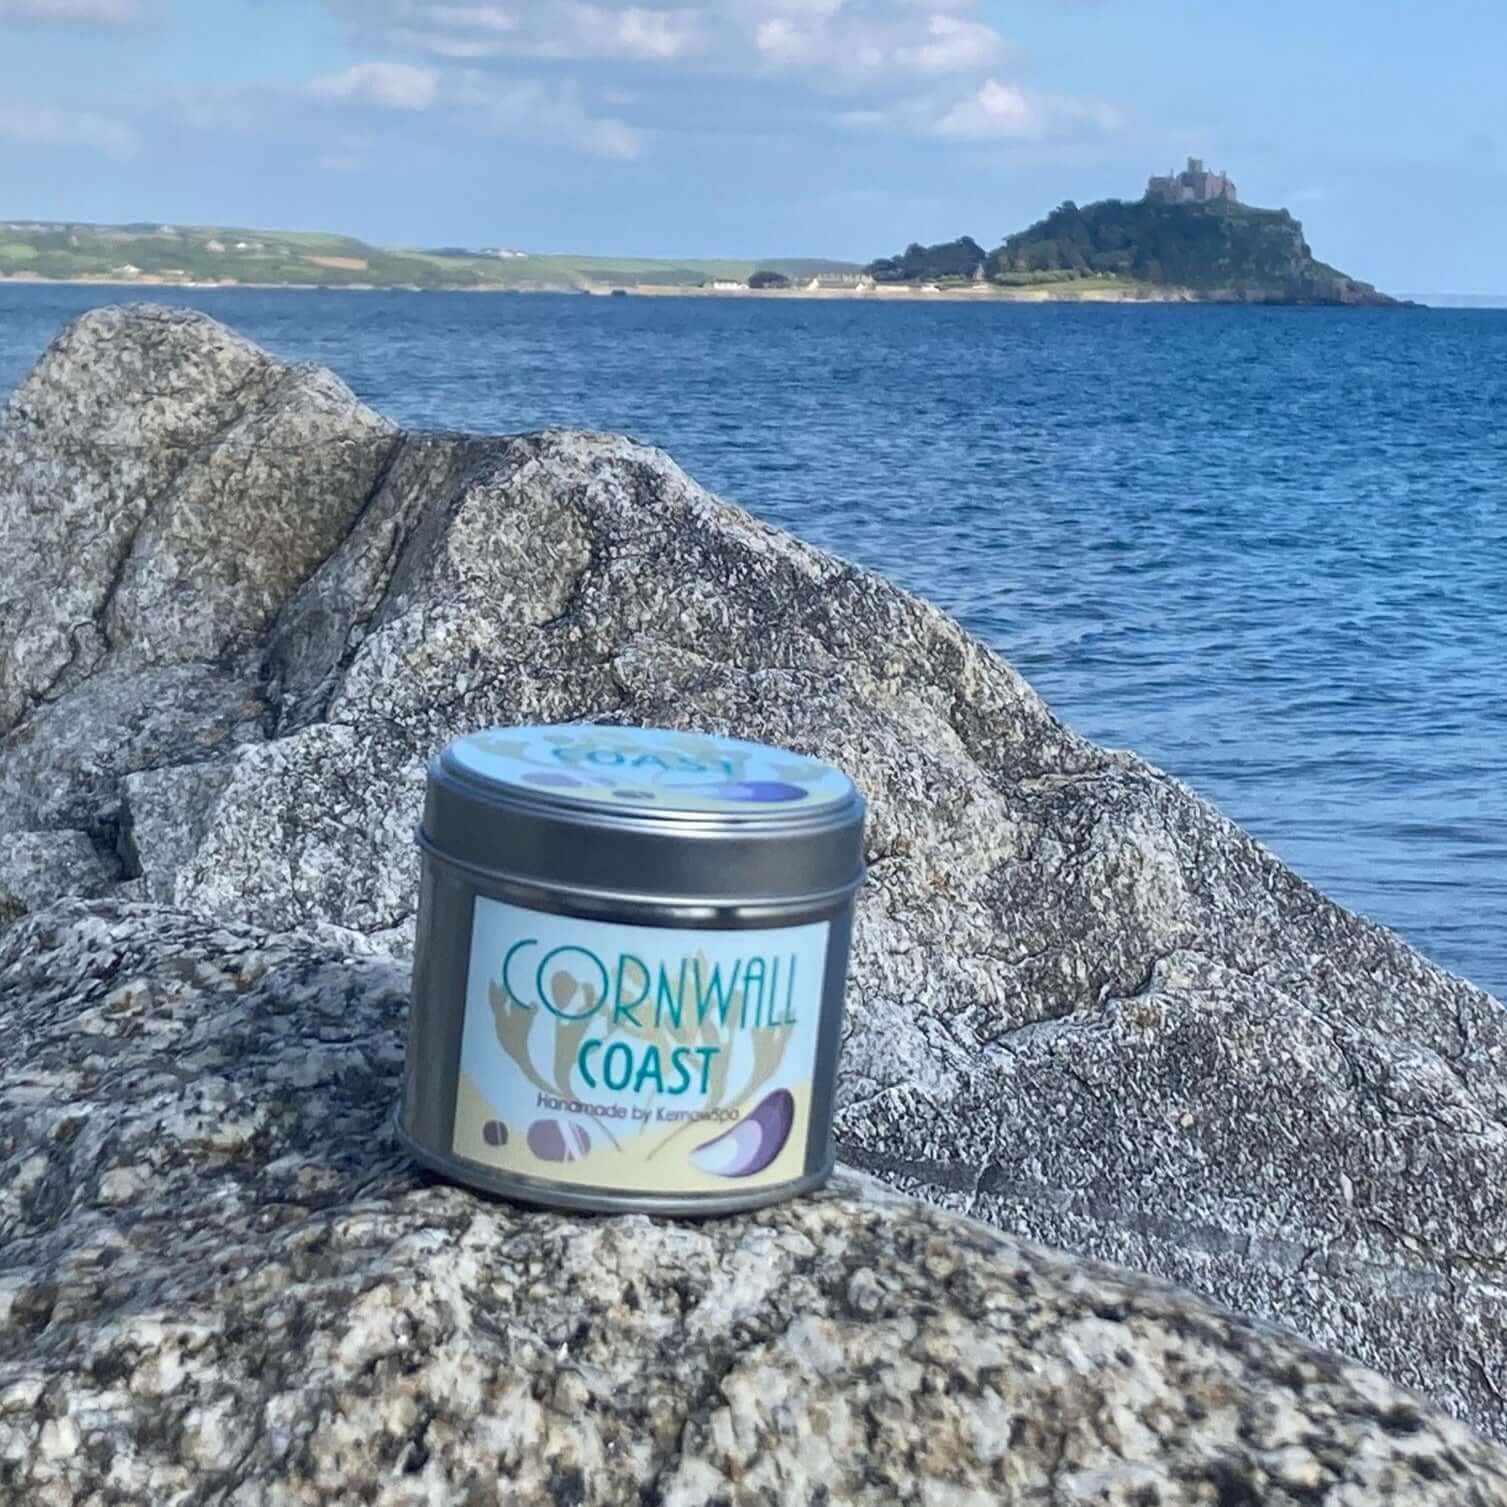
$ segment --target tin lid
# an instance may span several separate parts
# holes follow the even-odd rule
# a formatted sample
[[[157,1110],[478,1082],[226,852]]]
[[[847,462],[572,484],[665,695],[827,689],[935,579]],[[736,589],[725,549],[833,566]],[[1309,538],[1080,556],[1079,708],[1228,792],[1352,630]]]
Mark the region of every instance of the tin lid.
[[[430,765],[422,842],[436,852],[473,868],[524,883],[608,896],[718,905],[813,899],[850,892],[862,879],[864,802],[849,778],[831,765],[767,745],[708,734],[651,728],[571,724],[486,729],[461,737],[444,748]]]

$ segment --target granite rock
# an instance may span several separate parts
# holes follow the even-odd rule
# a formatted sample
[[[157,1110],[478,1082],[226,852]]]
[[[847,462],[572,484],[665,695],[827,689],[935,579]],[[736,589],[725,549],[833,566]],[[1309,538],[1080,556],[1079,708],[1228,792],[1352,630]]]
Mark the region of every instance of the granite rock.
[[[0,926],[62,894],[85,896],[99,894],[112,886],[116,866],[99,852],[95,843],[86,832],[71,830],[9,832],[0,837]]]
[[[871,877],[857,915],[837,1131],[844,1158],[911,1193],[1053,1244],[1157,1272],[1352,1355],[1504,1441],[1507,1434],[1507,1017],[1498,1003],[1317,893],[1188,789],[1131,755],[1099,748],[1065,728],[1009,666],[928,605],[709,496],[661,453],[621,438],[564,431],[492,440],[390,432],[327,379],[308,374],[330,433],[349,426],[343,471],[318,448],[292,446],[239,495],[225,473],[208,492],[233,522],[269,487],[321,498],[319,539],[297,533],[286,565],[269,559],[214,659],[200,621],[151,632],[149,664],[138,648],[66,661],[57,632],[0,677],[28,708],[0,745],[0,825],[95,832],[135,889],[197,913],[402,953],[412,929],[422,763],[448,737],[487,723],[579,719],[695,726],[778,742],[843,764],[869,796]],[[86,315],[45,358],[0,429],[11,477],[79,468],[70,496],[97,512],[118,483],[142,510],[146,475],[191,492],[204,450],[170,468],[148,433],[131,465],[88,449],[88,426],[111,428],[138,369],[152,370],[153,421],[171,432],[278,436],[288,378],[250,387],[236,375],[267,359],[202,317],[135,312]],[[36,479],[0,485],[0,525],[52,493]],[[0,559],[0,604],[26,598],[30,555]],[[93,576],[76,588],[87,604],[110,589]]]
[[[260,637],[270,618],[344,537],[399,443],[394,426],[358,404],[344,384],[323,368],[282,364],[212,321],[183,309],[143,306],[97,311],[71,324],[9,399],[0,427],[0,510],[6,546],[0,581],[0,728],[30,748],[31,781],[13,771],[0,785],[0,811],[106,801],[113,779],[128,769],[188,760],[196,746],[223,742],[224,703],[254,702]],[[56,707],[78,689],[86,694],[59,719]],[[240,704],[229,720],[234,727],[256,708]]]
[[[0,1498],[39,1507],[222,1502],[232,1507],[499,1502],[550,1507],[774,1507],[1092,1503],[1128,1507],[1504,1507],[1507,1454],[1373,1373],[1152,1280],[1050,1252],[844,1173],[823,1194],[748,1216],[692,1223],[526,1211],[421,1177],[396,1149],[389,1120],[400,1082],[406,980],[393,962],[142,904],[68,902],[29,917],[0,939],[0,998],[12,1068],[0,1082]]]

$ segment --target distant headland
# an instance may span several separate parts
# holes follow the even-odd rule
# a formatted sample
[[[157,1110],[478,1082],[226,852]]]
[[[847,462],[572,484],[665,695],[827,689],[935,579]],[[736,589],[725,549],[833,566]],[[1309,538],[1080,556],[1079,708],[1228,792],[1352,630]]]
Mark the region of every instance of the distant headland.
[[[0,220],[0,283],[46,281],[215,288],[243,286],[431,291],[621,293],[796,298],[892,298],[1395,305],[1397,301],[1313,258],[1301,225],[1288,212],[1242,205],[1232,179],[1191,157],[1184,172],[1152,177],[1138,201],[1107,200],[1080,208],[1070,201],[990,251],[968,236],[861,264],[816,258],[677,260],[533,253],[508,246],[384,247],[340,234],[140,223],[114,225]]]
[[[530,252],[507,246],[390,247],[335,233],[141,222],[119,225],[0,219],[0,280],[209,287],[247,286],[368,290],[609,293],[617,287],[637,292],[747,289],[748,280],[761,268],[783,280],[807,282],[814,277],[858,272],[857,264],[816,259],[730,260],[659,260]]]

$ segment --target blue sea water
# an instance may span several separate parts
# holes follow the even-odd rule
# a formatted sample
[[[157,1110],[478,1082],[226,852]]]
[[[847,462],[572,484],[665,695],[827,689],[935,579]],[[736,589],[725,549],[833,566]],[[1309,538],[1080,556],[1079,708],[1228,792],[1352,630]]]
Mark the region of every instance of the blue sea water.
[[[408,425],[505,431],[564,424],[620,430],[665,447],[701,482],[810,540],[874,567],[946,608],[1012,660],[1070,723],[1103,743],[1134,748],[1214,800],[1330,895],[1397,929],[1437,961],[1507,999],[1507,312],[1032,306],[268,291],[235,289],[157,293],[210,311],[281,355],[327,362],[367,401]],[[0,288],[0,394],[6,393],[67,319],[117,290],[14,285]]]

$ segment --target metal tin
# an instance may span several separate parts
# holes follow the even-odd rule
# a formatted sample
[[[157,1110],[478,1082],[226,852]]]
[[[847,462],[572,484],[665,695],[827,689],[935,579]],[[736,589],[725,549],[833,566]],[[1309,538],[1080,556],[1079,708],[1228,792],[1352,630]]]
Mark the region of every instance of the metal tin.
[[[423,864],[413,996],[399,1137],[417,1160],[451,1178],[522,1201],[571,1209],[678,1214],[717,1214],[769,1204],[819,1186],[833,1169],[831,1125],[854,897],[863,880],[863,799],[841,771],[798,755],[742,740],[657,729],[574,725],[486,729],[451,742],[430,764],[420,843]]]

